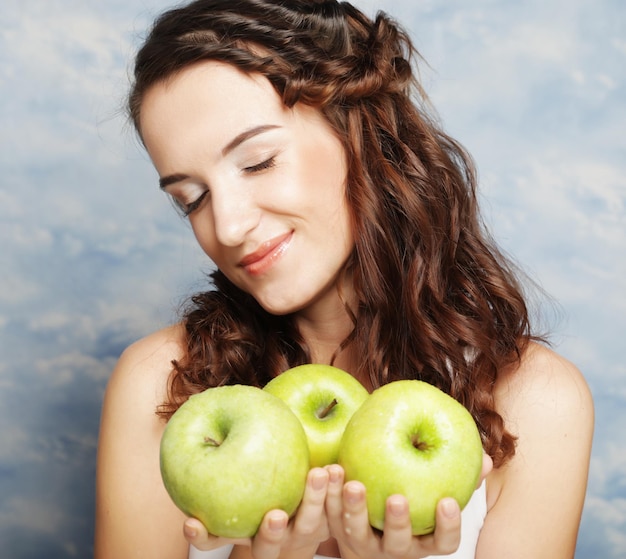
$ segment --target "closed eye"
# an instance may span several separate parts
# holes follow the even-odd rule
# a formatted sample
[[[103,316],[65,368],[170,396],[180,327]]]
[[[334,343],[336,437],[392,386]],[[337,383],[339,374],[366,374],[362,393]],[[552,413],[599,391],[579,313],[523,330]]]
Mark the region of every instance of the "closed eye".
[[[185,217],[189,216],[190,214],[198,208],[209,193],[209,190],[205,190],[197,199],[190,203],[186,204],[178,203],[182,210]]]
[[[275,166],[275,156],[273,156],[257,164],[249,166],[244,168],[243,171],[248,174],[252,174],[260,172],[266,170]]]

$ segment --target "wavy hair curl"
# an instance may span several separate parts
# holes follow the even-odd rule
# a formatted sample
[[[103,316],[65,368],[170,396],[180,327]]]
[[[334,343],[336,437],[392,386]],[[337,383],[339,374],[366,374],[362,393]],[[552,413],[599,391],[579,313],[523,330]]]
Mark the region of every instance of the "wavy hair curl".
[[[160,15],[135,59],[134,80],[129,97],[129,113],[140,136],[142,97],[153,84],[166,80],[190,65],[210,59],[230,63],[245,72],[262,74],[270,81],[288,108],[300,102],[318,108],[335,130],[344,147],[348,164],[347,193],[356,243],[348,265],[353,274],[358,306],[348,309],[355,328],[343,345],[353,344],[362,359],[355,374],[368,377],[374,387],[399,379],[422,379],[446,391],[468,408],[479,426],[485,449],[499,466],[515,453],[515,441],[494,406],[492,390],[499,371],[518,360],[531,335],[528,310],[514,268],[489,237],[478,212],[475,165],[462,146],[442,131],[412,68],[418,55],[405,31],[382,11],[371,19],[347,2],[300,0],[198,0]],[[260,386],[289,367],[308,362],[311,355],[291,316],[272,316],[218,271],[212,272],[213,289],[193,295],[184,316],[187,343],[186,354],[173,364],[168,400],[157,411],[167,418],[192,394],[217,385],[242,383]]]

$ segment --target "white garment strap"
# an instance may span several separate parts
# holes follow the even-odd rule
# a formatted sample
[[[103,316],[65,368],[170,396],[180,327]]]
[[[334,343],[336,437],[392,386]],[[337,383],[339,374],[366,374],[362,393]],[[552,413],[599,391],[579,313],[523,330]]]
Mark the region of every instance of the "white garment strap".
[[[194,547],[195,546],[190,546],[189,552],[188,559],[228,559],[233,547],[232,545],[227,545],[214,550],[208,551],[201,551]]]
[[[474,559],[475,555],[478,538],[484,522],[487,512],[486,483],[484,480],[480,487],[474,493],[472,497],[462,512],[461,535],[461,539],[459,547],[455,553],[449,555],[427,558],[428,559],[440,559],[443,557],[450,559]]]
[[[228,559],[233,547],[234,546],[228,545],[222,547],[215,550],[203,552],[191,546],[189,553],[189,559]],[[325,556],[315,555],[313,559],[338,559]]]

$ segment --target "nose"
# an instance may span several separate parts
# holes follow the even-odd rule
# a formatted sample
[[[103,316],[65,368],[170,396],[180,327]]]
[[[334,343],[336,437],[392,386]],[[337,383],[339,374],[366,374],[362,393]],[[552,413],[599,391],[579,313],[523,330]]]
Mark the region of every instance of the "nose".
[[[213,189],[211,196],[215,233],[217,241],[224,246],[236,247],[240,245],[245,239],[247,234],[255,228],[259,221],[261,212],[251,193],[244,188],[226,188]]]

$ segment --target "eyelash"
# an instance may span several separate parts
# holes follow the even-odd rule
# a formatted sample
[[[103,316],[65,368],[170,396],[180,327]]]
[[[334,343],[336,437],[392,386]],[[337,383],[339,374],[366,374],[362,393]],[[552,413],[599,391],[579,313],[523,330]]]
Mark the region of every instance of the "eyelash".
[[[205,190],[197,199],[190,203],[185,205],[179,204],[183,213],[183,217],[187,217],[200,206],[205,197],[209,194],[209,190]]]
[[[275,166],[275,155],[255,165],[249,166],[242,170],[248,174],[252,174],[266,170]]]
[[[275,166],[275,155],[255,165],[243,168],[243,171],[247,174],[255,174],[271,168]],[[184,217],[187,217],[198,208],[210,191],[206,190],[197,199],[190,203],[185,205],[180,203],[176,204],[180,207]]]

